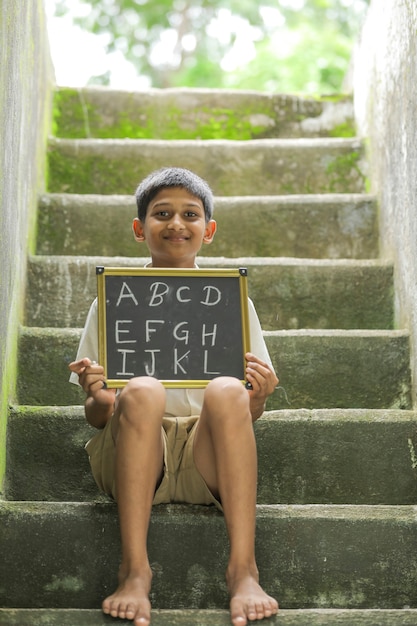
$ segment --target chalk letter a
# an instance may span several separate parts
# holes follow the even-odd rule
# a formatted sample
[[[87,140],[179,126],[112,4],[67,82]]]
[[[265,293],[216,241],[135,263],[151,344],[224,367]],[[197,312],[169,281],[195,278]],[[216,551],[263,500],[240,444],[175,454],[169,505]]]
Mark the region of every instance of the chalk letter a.
[[[131,298],[136,306],[138,306],[138,302],[130,288],[125,281],[124,283],[123,281],[122,287],[120,291],[119,297],[117,301],[116,306],[117,307],[119,306],[122,299],[123,298]]]

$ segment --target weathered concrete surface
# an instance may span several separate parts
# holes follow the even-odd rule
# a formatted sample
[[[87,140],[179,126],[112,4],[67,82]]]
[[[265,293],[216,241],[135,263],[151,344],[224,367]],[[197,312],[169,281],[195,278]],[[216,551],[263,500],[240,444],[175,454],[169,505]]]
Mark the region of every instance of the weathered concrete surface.
[[[322,609],[281,609],[278,615],[268,619],[266,623],[270,626],[402,626],[414,626],[417,622],[417,609],[396,610]],[[99,610],[93,609],[0,609],[0,625],[5,626],[59,626],[109,626],[115,623],[113,619],[106,616]],[[230,616],[228,610],[203,610],[193,609],[171,610],[160,610],[154,609],[151,616],[153,626],[230,626]],[[130,624],[133,622],[119,619],[116,624]]]
[[[393,328],[393,269],[390,263],[375,261],[340,260],[336,261],[261,257],[215,258],[198,259],[200,267],[247,267],[249,296],[253,299],[263,330],[286,329],[290,328],[387,329]],[[96,266],[142,267],[147,259],[94,257],[34,256],[29,260],[25,324],[29,326],[54,327],[83,327],[91,303],[97,294]]]
[[[272,360],[280,378],[280,386],[268,400],[267,409],[296,408],[392,408],[410,409],[409,337],[406,331],[385,331],[301,330],[297,331],[265,331],[265,338]],[[68,383],[68,365],[75,357],[81,333],[79,329],[63,329],[24,327],[21,332],[19,354],[18,400],[20,404],[37,405],[61,405],[82,404],[84,395],[76,386]]]
[[[414,504],[417,500],[417,472],[415,447],[417,443],[417,428],[416,413],[408,411],[334,409],[313,411],[302,410],[270,411],[255,423],[259,464],[258,499],[259,503],[291,503]]]
[[[269,137],[354,136],[353,109],[351,97],[323,99],[249,91],[239,91],[207,89],[155,89],[139,92],[122,91],[98,87],[90,87],[81,89],[60,88],[55,95],[56,137],[85,138],[124,138],[177,139],[205,139],[224,138],[242,140]]]
[[[298,331],[265,331],[265,338],[272,360],[280,377],[280,386],[268,400],[267,408],[396,408],[411,409],[410,398],[409,344],[407,331],[374,331],[300,330]]]
[[[367,410],[322,410],[310,411],[301,409],[266,412],[254,425],[258,451],[258,503],[263,504],[293,503],[298,504],[324,503],[343,504],[414,504],[417,499],[417,474],[416,459],[417,437],[417,413],[410,411]],[[95,501],[101,498],[92,476],[83,444],[96,432],[85,420],[83,407],[31,407],[23,406],[10,409],[8,432],[8,470],[6,476],[6,497],[11,500],[76,501]]]
[[[417,555],[415,548],[417,521],[415,507],[369,506],[276,505],[257,507],[257,558],[263,584],[267,591],[280,599],[282,608],[400,608],[417,606]],[[99,608],[103,596],[112,591],[116,583],[120,547],[116,504],[5,502],[0,504],[1,537],[0,600],[2,607]],[[148,545],[150,560],[154,573],[151,601],[155,608],[226,608],[228,603],[224,574],[227,561],[228,548],[223,516],[211,507],[170,505],[154,507],[151,520]],[[16,546],[12,552],[6,548],[11,545]]]
[[[7,404],[14,391],[16,372],[17,333],[20,315],[23,309],[22,296],[24,285],[27,246],[33,250],[37,194],[43,189],[46,137],[50,125],[52,74],[42,0],[27,1],[3,0],[0,7],[0,237],[1,296],[0,301],[0,493],[4,471],[4,445],[6,428]]]
[[[10,409],[7,437],[6,496],[8,500],[80,501],[98,499],[99,492],[92,476],[87,455],[83,446],[97,431],[86,422],[83,406],[65,407],[37,407],[17,406]]]
[[[377,207],[373,196],[362,194],[326,194],[316,195],[230,197],[219,197],[215,199],[215,218],[219,227],[212,243],[202,247],[200,254],[204,256],[261,256],[348,259],[353,258],[371,259],[377,257],[379,252],[379,242],[377,224]],[[144,254],[143,247],[139,246],[132,236],[131,223],[137,212],[134,196],[75,194],[44,194],[39,201],[37,255],[50,255],[136,256]]]
[[[411,335],[413,383],[413,400],[416,400],[417,352],[417,173],[417,117],[416,94],[417,58],[417,4],[410,1],[372,0],[355,61],[355,110],[359,132],[369,140],[370,177],[373,189],[378,196],[380,205],[380,226],[382,253],[386,258],[395,259],[396,313],[399,325],[410,329]]]
[[[71,193],[132,194],[141,180],[152,171],[162,166],[175,166],[189,168],[208,181],[216,196],[245,195],[266,195],[320,193],[361,193],[365,191],[365,166],[362,143],[356,139],[276,139],[250,140],[245,142],[221,140],[202,141],[196,140],[108,140],[91,139],[79,140],[51,139],[49,147],[49,191]]]

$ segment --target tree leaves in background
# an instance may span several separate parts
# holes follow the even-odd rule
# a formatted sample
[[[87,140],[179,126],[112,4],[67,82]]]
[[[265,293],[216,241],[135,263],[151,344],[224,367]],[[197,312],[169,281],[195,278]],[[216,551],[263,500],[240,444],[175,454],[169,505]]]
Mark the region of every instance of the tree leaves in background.
[[[352,49],[370,0],[240,0],[115,0],[80,0],[87,13],[75,20],[82,28],[97,34],[106,34],[108,52],[119,50],[134,65],[139,75],[147,77],[151,87],[193,87],[251,89],[287,92],[312,93],[333,93],[341,90],[344,76],[348,68]],[[72,0],[56,0],[56,14],[64,14]],[[109,74],[100,81],[109,82]]]

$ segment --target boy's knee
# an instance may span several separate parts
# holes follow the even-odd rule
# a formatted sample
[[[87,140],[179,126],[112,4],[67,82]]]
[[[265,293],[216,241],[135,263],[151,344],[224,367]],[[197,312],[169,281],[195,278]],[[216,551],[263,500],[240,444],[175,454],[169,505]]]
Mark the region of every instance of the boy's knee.
[[[122,391],[133,389],[134,390],[143,391],[153,391],[157,393],[164,390],[162,383],[157,379],[153,377],[149,376],[138,376],[130,379]]]
[[[238,379],[233,377],[221,376],[210,381],[205,390],[205,402],[212,403],[219,403],[234,407],[238,406],[240,403],[247,404],[249,399],[248,394],[242,383]]]
[[[119,406],[136,406],[134,407],[150,406],[164,410],[165,402],[165,390],[161,382],[152,377],[142,376],[130,379],[126,385],[122,390],[119,397]]]

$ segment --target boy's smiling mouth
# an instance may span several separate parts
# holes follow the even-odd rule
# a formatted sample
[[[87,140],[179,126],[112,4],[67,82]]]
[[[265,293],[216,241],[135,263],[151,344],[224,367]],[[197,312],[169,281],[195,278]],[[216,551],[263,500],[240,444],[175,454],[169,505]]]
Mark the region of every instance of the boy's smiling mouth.
[[[181,242],[186,241],[190,238],[188,236],[184,235],[166,235],[164,238],[169,241],[172,242]]]

